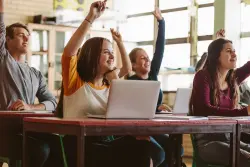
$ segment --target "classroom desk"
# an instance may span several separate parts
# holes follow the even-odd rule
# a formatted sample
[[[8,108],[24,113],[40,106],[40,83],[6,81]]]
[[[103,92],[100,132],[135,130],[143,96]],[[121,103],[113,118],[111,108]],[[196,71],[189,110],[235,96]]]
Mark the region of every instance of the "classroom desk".
[[[48,118],[24,118],[23,129],[24,138],[23,143],[23,159],[24,165],[26,162],[26,137],[28,132],[55,133],[63,134],[76,135],[77,137],[77,167],[84,167],[84,140],[85,136],[117,135],[143,135],[172,134],[178,135],[180,140],[183,134],[208,133],[231,133],[231,155],[230,153],[231,165],[232,167],[236,167],[235,164],[236,139],[236,127],[237,121],[233,120],[203,120],[191,121],[169,120],[156,119],[154,120],[119,120],[85,119],[70,119]],[[181,163],[180,153],[177,153],[178,157],[177,166],[180,167]],[[179,142],[179,147],[181,144]]]
[[[49,117],[53,116],[53,114],[47,113],[46,114],[40,113],[20,113],[12,111],[0,111],[0,156],[3,157],[9,157],[12,159],[16,160],[20,160],[22,159],[21,155],[22,145],[21,141],[16,141],[17,134],[21,134],[23,131],[23,118],[26,117]]]
[[[236,139],[237,143],[236,148],[236,166],[239,166],[239,162],[238,159],[239,161],[240,151],[240,147],[239,147],[241,139],[241,135],[242,131],[244,133],[250,133],[250,120],[237,120],[238,124],[237,125],[237,135]]]

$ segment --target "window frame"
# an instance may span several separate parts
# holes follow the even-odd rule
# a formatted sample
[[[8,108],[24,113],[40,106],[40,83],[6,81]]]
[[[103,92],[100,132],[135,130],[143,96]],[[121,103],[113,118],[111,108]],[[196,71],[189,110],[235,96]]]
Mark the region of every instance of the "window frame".
[[[208,35],[204,35],[198,36],[198,31],[197,27],[193,29],[191,27],[192,24],[197,26],[197,22],[198,16],[197,14],[195,17],[195,19],[190,19],[190,29],[187,37],[178,38],[166,39],[166,45],[191,43],[190,44],[190,66],[194,66],[196,64],[198,56],[197,49],[197,45],[198,41],[214,40],[213,39],[213,34]],[[138,46],[138,47],[146,45],[151,45],[153,46],[153,50],[155,50],[155,43],[157,38],[158,24],[156,20],[154,18],[154,39],[149,41],[140,41],[136,42]],[[169,9],[161,10],[162,15],[163,14],[172,12],[176,12],[181,11],[188,10],[188,6],[186,7],[182,7]],[[139,17],[143,16],[152,15],[152,11],[148,12],[135,14],[129,15],[128,14],[128,18]],[[200,4],[195,3],[195,0],[194,1],[194,3],[198,11],[198,8],[214,7],[214,3]],[[160,8],[159,0],[155,0],[155,5]],[[195,40],[193,40],[192,37],[195,36],[198,38]],[[249,35],[250,37],[250,32]]]

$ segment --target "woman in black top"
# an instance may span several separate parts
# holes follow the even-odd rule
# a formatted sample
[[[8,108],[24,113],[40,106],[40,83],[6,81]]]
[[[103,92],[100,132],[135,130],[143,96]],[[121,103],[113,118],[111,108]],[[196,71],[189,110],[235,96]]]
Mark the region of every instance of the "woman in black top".
[[[165,22],[163,18],[159,9],[156,9],[154,13],[159,25],[158,30],[158,34],[156,44],[155,52],[153,57],[152,62],[151,62],[147,53],[141,48],[136,48],[131,51],[129,55],[132,64],[132,68],[135,73],[136,74],[127,78],[129,80],[153,80],[157,81],[159,72],[163,57],[164,53],[165,43]],[[154,158],[152,157],[153,162],[160,158],[161,159],[166,159],[161,163],[160,167],[166,167],[168,163],[167,156],[169,152],[170,155],[170,150],[169,148],[171,144],[171,142],[169,142],[169,136],[167,135],[159,135],[151,137],[151,143],[160,144],[160,148],[161,147],[164,149],[165,153],[165,157],[161,157],[158,152],[155,151],[155,155]],[[162,90],[160,90],[157,104],[156,108],[156,112],[171,110],[168,106],[162,104],[162,100],[163,96]],[[152,150],[153,152],[153,146],[152,148],[151,152]]]

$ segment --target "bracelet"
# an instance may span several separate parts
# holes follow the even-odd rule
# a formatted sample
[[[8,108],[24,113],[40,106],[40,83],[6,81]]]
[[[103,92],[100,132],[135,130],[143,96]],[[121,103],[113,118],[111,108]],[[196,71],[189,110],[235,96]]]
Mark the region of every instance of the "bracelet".
[[[86,21],[91,24],[92,24],[92,22],[85,18],[85,22]]]

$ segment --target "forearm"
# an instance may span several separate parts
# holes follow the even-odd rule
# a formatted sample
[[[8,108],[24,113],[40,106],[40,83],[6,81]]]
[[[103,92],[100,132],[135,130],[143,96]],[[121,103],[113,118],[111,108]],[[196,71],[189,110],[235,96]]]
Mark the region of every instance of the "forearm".
[[[117,42],[117,45],[119,49],[121,56],[122,64],[122,68],[120,70],[119,77],[122,77],[126,75],[131,71],[132,71],[132,66],[130,60],[128,56],[124,45],[123,42]]]
[[[155,52],[152,60],[151,67],[151,73],[157,76],[159,72],[159,71],[162,61],[164,53],[165,45],[165,22],[164,20],[160,20],[159,22],[159,26],[157,39],[155,48]]]
[[[45,104],[41,103],[42,104],[38,104],[28,105],[30,106],[30,110],[45,110],[46,109]]]
[[[4,21],[4,13],[0,12],[0,58],[5,57],[3,56],[7,56],[6,47],[5,48],[6,40],[6,31]]]
[[[162,20],[158,20],[159,24],[158,29],[158,33],[157,37],[156,46],[155,54],[158,55],[163,55],[165,44],[165,22],[163,18]]]
[[[95,20],[94,16],[88,15],[84,21],[82,23],[80,26],[75,32],[69,41],[64,50],[64,55],[71,56],[72,56],[76,55],[79,48],[80,48],[83,41],[87,33],[91,26],[91,23]],[[87,18],[88,21],[86,21]],[[90,22],[88,22],[89,20]]]
[[[0,0],[0,13],[4,13],[4,0]]]
[[[250,72],[250,61],[249,61],[246,63],[241,67],[236,69],[236,75],[235,73],[237,80],[238,84],[241,84],[248,76],[249,78]]]

